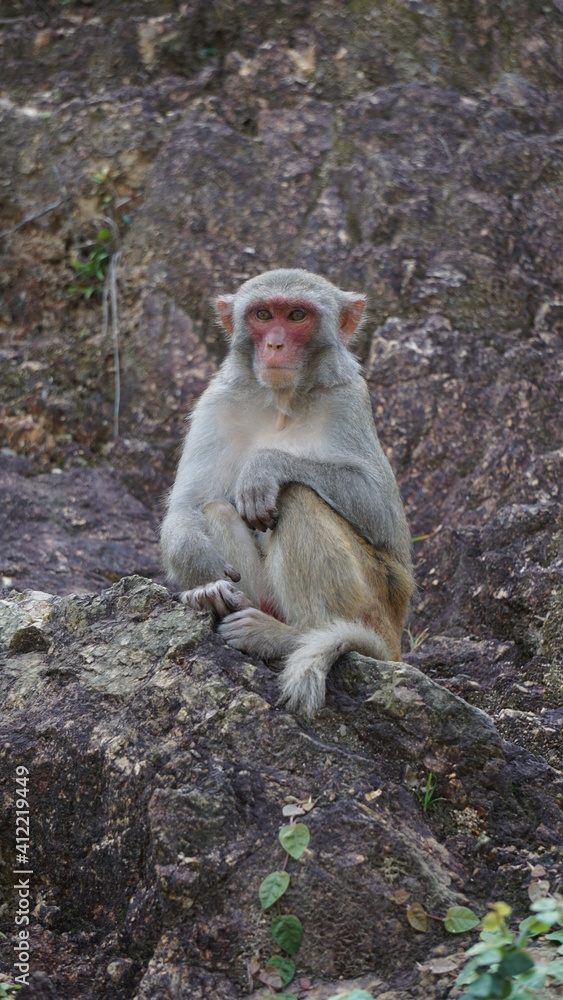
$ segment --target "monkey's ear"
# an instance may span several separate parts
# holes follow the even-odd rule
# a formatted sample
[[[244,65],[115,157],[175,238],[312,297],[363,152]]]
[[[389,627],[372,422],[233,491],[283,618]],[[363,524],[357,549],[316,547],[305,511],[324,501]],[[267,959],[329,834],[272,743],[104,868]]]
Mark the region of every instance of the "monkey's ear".
[[[217,313],[223,325],[231,337],[234,331],[233,307],[234,295],[224,295],[217,299],[216,304]]]
[[[352,338],[357,328],[362,316],[366,302],[365,297],[358,297],[351,295],[349,299],[341,309],[339,334],[341,341],[345,344]]]

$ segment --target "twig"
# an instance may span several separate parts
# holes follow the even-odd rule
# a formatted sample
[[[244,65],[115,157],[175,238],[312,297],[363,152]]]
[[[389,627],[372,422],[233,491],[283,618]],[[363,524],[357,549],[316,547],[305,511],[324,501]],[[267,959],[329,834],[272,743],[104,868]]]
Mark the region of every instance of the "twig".
[[[108,291],[111,308],[115,387],[114,406],[113,431],[114,441],[119,439],[120,386],[119,328],[117,289],[117,274],[121,250],[112,255],[104,285],[102,302],[103,318],[103,337],[107,336],[108,326]]]
[[[411,541],[413,544],[421,541],[430,539],[434,537],[438,533],[439,533],[442,528],[442,524],[441,524],[431,532],[429,533],[417,536],[411,538]]]
[[[55,210],[66,202],[68,198],[64,197],[58,201],[35,213],[26,217],[19,223],[10,229],[0,232],[0,238],[6,237],[12,234],[27,224],[45,215],[50,212]]]

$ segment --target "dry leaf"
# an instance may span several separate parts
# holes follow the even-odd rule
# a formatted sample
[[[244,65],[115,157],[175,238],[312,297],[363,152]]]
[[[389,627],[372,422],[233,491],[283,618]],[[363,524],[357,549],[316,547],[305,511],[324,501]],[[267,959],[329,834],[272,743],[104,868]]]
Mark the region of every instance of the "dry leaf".
[[[407,919],[410,925],[416,930],[420,932],[427,932],[427,916],[425,911],[421,904],[414,902],[407,910]]]
[[[528,895],[531,901],[534,902],[547,896],[549,892],[550,884],[547,880],[532,882],[528,888]]]
[[[316,58],[316,48],[314,44],[304,49],[298,50],[289,49],[288,53],[298,72],[304,75],[310,75],[315,72]]]
[[[290,817],[298,815],[304,815],[305,811],[300,805],[285,805],[282,810],[282,814],[286,817]]]
[[[431,972],[437,975],[456,971],[459,965],[459,961],[450,956],[449,957],[439,958],[432,960],[428,963],[428,967]]]
[[[268,966],[260,974],[259,979],[261,982],[275,990],[280,990],[282,986],[282,979],[279,970],[272,966]]]
[[[399,889],[389,895],[389,900],[398,905],[403,905],[407,903],[410,897],[410,892],[405,889]]]

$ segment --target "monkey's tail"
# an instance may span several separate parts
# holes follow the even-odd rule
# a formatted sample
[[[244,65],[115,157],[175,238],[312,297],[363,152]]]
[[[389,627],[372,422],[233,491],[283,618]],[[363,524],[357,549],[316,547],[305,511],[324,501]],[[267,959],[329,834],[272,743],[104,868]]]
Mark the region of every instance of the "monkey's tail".
[[[290,709],[299,711],[311,717],[323,706],[325,698],[326,678],[331,668],[340,656],[352,651],[381,660],[389,660],[391,655],[388,645],[379,634],[358,622],[352,622],[338,619],[329,625],[311,630],[303,635],[294,651],[288,657],[280,678],[282,697]]]

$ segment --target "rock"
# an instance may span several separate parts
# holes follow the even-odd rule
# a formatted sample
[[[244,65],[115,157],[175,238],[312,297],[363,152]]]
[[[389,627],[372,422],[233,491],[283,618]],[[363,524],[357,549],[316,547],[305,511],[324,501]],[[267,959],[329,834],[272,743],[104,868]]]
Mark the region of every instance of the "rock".
[[[521,751],[506,752],[490,718],[406,664],[385,664],[352,655],[331,681],[327,707],[313,723],[305,723],[276,706],[278,695],[274,672],[223,645],[211,629],[208,616],[187,611],[166,589],[138,577],[125,578],[101,594],[52,598],[30,594],[7,596],[0,607],[13,614],[15,624],[1,632],[4,656],[0,678],[3,711],[0,732],[1,780],[8,826],[15,767],[28,767],[30,809],[33,813],[34,895],[40,894],[39,922],[32,929],[32,948],[39,962],[59,970],[55,980],[85,997],[135,989],[141,999],[180,982],[202,996],[238,997],[248,989],[246,964],[256,953],[267,959],[270,918],[262,913],[257,893],[261,880],[284,861],[277,837],[285,802],[312,798],[315,807],[305,816],[312,838],[304,858],[289,865],[292,880],[287,902],[306,930],[297,961],[301,975],[332,982],[344,975],[361,976],[375,962],[382,978],[392,984],[397,969],[423,957],[427,940],[407,929],[403,900],[422,902],[428,911],[442,916],[450,905],[469,902],[480,908],[492,890],[498,866],[483,866],[478,893],[474,887],[474,856],[485,833],[489,854],[544,841],[548,856],[558,825],[553,772]],[[447,799],[424,813],[414,793],[432,771]],[[13,649],[13,635],[30,619],[45,638],[42,648]],[[472,831],[467,833],[464,817],[473,809]],[[393,896],[399,888],[405,894],[399,906]]]
[[[23,589],[27,587],[42,588],[54,594],[97,590],[113,580],[137,570],[158,576],[160,571],[157,541],[157,518],[128,492],[111,470],[74,469],[57,473],[25,478],[17,472],[3,471],[0,481],[0,531],[3,539],[2,574],[4,586]]]
[[[246,960],[269,949],[268,922],[257,904],[256,885],[282,859],[276,837],[286,799],[313,796],[311,853],[292,866],[291,905],[306,925],[299,975],[322,1000],[351,983],[390,1000],[427,1000],[451,993],[462,949],[431,920],[431,933],[421,937],[405,923],[405,896],[442,912],[451,900],[466,899],[482,913],[491,899],[508,899],[519,917],[528,914],[528,871],[539,863],[556,885],[562,764],[561,335],[563,330],[562,215],[560,187],[562,3],[453,4],[442,1],[341,5],[332,0],[162,4],[152,1],[0,3],[2,70],[0,172],[2,267],[0,271],[0,567],[7,589],[0,600],[4,739],[2,857],[13,860],[13,766],[29,760],[34,791],[33,980],[24,990],[96,999],[164,996],[239,997],[250,991]],[[412,527],[418,586],[401,666],[350,658],[334,672],[325,713],[308,725],[280,710],[274,673],[222,647],[207,619],[190,617],[162,587],[127,576],[138,572],[160,582],[156,532],[191,407],[219,364],[226,347],[214,317],[213,298],[266,267],[303,265],[368,296],[368,320],[356,347],[367,371],[378,431],[398,476]],[[100,246],[114,255],[117,311],[104,331],[104,277],[87,270]],[[13,935],[11,889],[0,900],[5,933]],[[435,801],[421,808],[430,773],[438,780]],[[0,943],[12,969],[12,941]]]

